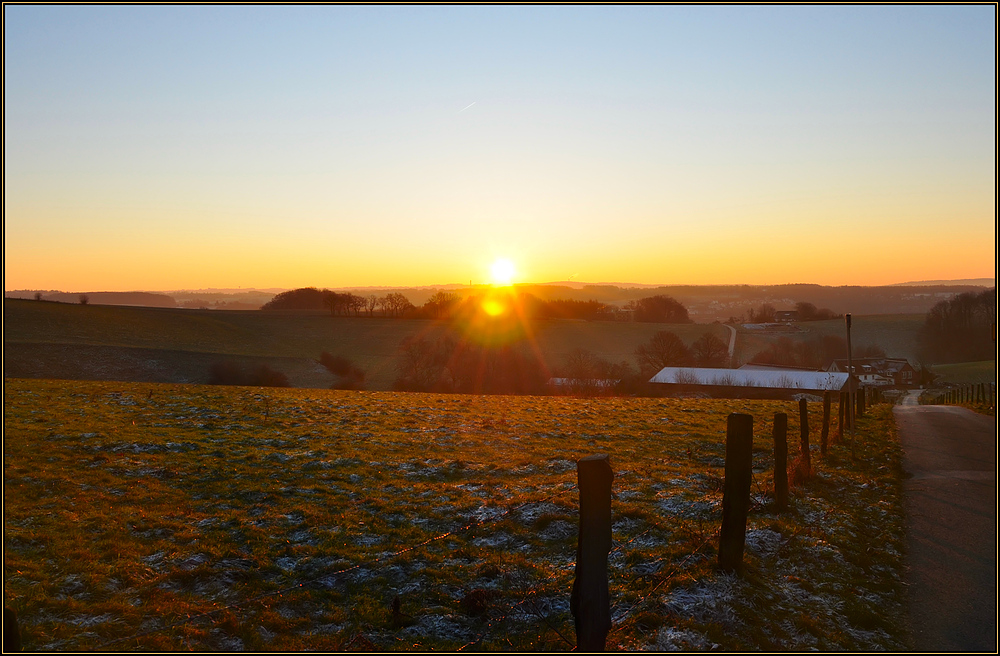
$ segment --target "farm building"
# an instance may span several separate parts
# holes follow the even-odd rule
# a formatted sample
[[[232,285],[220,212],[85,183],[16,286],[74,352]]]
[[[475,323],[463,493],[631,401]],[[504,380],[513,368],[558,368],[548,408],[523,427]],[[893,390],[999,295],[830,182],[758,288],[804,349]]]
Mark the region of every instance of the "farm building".
[[[703,394],[715,397],[744,398],[783,398],[798,393],[814,393],[847,391],[848,374],[844,372],[826,372],[768,369],[734,369],[665,367],[649,380],[651,386],[665,394]]]
[[[788,365],[766,364],[751,363],[742,364],[739,368],[741,370],[751,370],[774,371],[802,371],[817,372],[822,370],[815,368],[807,368]]]
[[[864,386],[892,386],[901,387],[912,386],[918,383],[916,370],[904,359],[879,357],[881,358],[857,358],[853,360],[854,372]],[[835,359],[826,371],[833,372],[848,372],[848,359]]]

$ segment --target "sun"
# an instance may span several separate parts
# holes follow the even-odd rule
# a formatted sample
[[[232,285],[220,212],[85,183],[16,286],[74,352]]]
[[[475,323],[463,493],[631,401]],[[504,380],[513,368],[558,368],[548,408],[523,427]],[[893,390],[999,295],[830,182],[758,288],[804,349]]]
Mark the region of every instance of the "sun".
[[[514,265],[509,259],[503,258],[496,259],[491,267],[491,276],[494,284],[503,286],[510,285],[515,275],[515,270]]]

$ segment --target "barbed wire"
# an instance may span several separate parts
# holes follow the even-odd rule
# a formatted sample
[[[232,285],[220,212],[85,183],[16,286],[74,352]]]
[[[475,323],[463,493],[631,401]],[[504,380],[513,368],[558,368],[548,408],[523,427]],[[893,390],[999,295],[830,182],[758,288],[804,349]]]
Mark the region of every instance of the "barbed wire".
[[[658,577],[660,579],[653,588],[632,605],[626,612],[613,619],[613,628],[608,635],[620,632],[630,627],[635,623],[626,625],[620,624],[637,608],[658,589],[665,583],[672,579],[675,574],[711,540],[715,539],[719,534],[719,530],[717,530],[706,537],[693,551],[688,554],[671,570],[666,575]],[[661,558],[645,564],[651,564],[659,562],[665,559]]]
[[[238,609],[271,597],[280,596],[333,577],[337,577],[367,565],[378,564],[386,565],[393,560],[403,555],[433,543],[468,530],[498,523],[511,513],[529,505],[547,503],[575,489],[571,485],[540,500],[529,500],[509,508],[502,513],[488,520],[476,520],[456,529],[443,533],[387,555],[370,558],[351,566],[332,572],[327,572],[287,587],[260,594],[250,598],[208,611],[189,616],[183,620],[128,636],[104,642],[95,648],[99,651],[114,644],[138,639],[173,629],[232,610]]]
[[[504,614],[494,622],[489,623],[486,630],[481,633],[473,640],[460,647],[455,651],[462,651],[468,647],[479,643],[491,634],[519,607],[530,602],[532,597],[536,596],[541,589],[560,576],[558,571],[550,574],[537,585],[526,591],[519,601],[508,607]],[[551,625],[546,617],[535,607],[535,614],[539,617],[565,642],[571,647],[576,647],[575,643],[566,638],[557,628]],[[571,576],[575,577],[575,568],[568,575],[564,573],[561,578],[567,579]],[[575,566],[575,562],[568,564]]]

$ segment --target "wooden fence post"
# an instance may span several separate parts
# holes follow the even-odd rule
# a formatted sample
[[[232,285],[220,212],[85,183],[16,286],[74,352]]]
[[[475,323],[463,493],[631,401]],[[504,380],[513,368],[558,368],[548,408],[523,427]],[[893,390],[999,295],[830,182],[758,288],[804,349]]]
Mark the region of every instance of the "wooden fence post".
[[[742,568],[742,560],[745,543],[746,524],[750,501],[750,487],[752,475],[752,446],[753,416],[745,414],[732,413],[728,416],[727,427],[724,492],[718,563],[721,570],[739,572]]]
[[[825,391],[823,399],[823,420],[821,436],[821,454],[825,456],[827,451],[831,413],[831,392]]]
[[[808,476],[811,472],[811,465],[809,445],[808,411],[806,399],[800,399],[799,404],[800,426],[800,452],[803,469],[802,473]]]
[[[779,512],[787,509],[788,497],[787,458],[787,413],[775,413],[773,427],[774,451],[774,485],[775,505]]]
[[[842,440],[844,432],[845,406],[845,396],[844,392],[839,393],[838,425],[837,440],[838,442]]]
[[[12,608],[8,607],[4,607],[3,632],[3,653],[9,653],[20,652],[22,648],[16,611]]]
[[[860,418],[864,416],[865,408],[864,395],[863,391],[856,395],[856,418]]]
[[[595,455],[580,459],[577,464],[580,501],[580,517],[575,575],[571,596],[571,611],[574,616],[578,651],[597,652],[604,650],[606,638],[611,626],[610,603],[608,580],[608,557],[611,547],[611,493],[613,474],[607,455]]]

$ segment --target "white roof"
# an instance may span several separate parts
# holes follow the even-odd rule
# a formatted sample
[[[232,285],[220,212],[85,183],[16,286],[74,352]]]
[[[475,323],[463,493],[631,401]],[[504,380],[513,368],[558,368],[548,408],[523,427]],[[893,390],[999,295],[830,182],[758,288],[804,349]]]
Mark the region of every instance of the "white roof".
[[[820,372],[704,368],[674,367],[666,367],[650,379],[651,383],[738,387],[757,387],[762,388],[837,391],[842,390],[846,385],[849,375],[845,372]]]
[[[581,379],[575,378],[553,377],[547,381],[547,385],[560,386],[570,386],[579,385],[581,386],[612,387],[620,383],[620,379]]]

